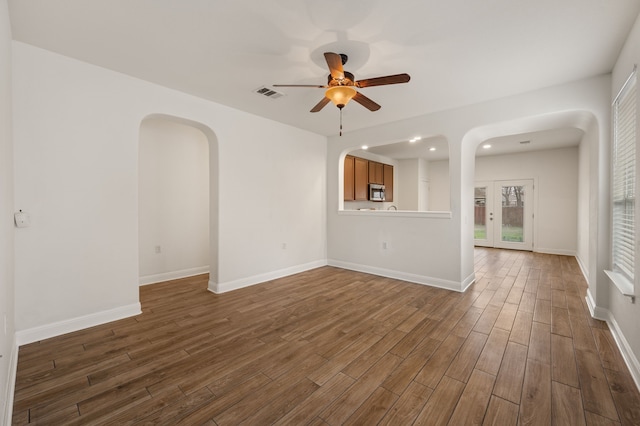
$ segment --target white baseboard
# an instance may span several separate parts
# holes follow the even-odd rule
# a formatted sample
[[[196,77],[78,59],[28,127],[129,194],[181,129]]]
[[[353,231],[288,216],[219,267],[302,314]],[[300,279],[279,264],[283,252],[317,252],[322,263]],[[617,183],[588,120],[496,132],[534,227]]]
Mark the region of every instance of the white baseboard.
[[[13,406],[14,400],[16,376],[17,372],[18,350],[18,346],[16,343],[16,337],[14,336],[12,347],[8,365],[9,369],[8,373],[6,386],[4,390],[6,393],[5,406],[2,413],[3,424],[8,425],[12,425]]]
[[[468,289],[468,287],[474,283],[475,281],[475,272],[472,272],[466,279],[462,281],[461,291],[464,292]]]
[[[209,273],[209,265],[198,267],[175,271],[167,272],[159,274],[148,275],[139,277],[139,285],[146,285],[161,282],[178,279],[189,277],[197,275]]]
[[[576,255],[575,258],[578,264],[582,274],[588,285],[589,283],[589,277],[588,270],[583,263],[580,257]]]
[[[609,326],[609,328],[621,352],[638,390],[640,390],[640,362],[633,352],[629,344],[612,314],[607,310],[608,314],[606,320]]]
[[[211,280],[209,281],[208,290],[214,293],[219,294],[265,282],[313,269],[328,265],[325,259],[316,261],[274,271],[222,283],[217,283]]]
[[[536,247],[533,251],[537,253],[550,254],[557,255],[572,256],[576,256],[576,254],[575,250],[568,250],[558,249],[544,248]]]
[[[605,321],[607,321],[607,319],[610,315],[610,312],[606,309],[596,306],[595,302],[591,293],[589,287],[587,290],[585,299],[590,313],[593,318]]]
[[[91,314],[29,329],[16,332],[16,343],[18,347],[27,344],[68,333],[91,327],[113,321],[137,315],[141,313],[141,306],[139,302],[133,304]]]
[[[640,362],[636,356],[611,312],[607,309],[596,306],[589,290],[587,290],[586,302],[592,317],[606,322],[628,368],[637,388],[640,390]]]
[[[410,282],[459,292],[463,292],[476,279],[473,273],[462,282],[458,282],[404,272],[382,268],[375,267],[368,265],[364,265],[329,259],[328,265],[345,269],[357,271]]]

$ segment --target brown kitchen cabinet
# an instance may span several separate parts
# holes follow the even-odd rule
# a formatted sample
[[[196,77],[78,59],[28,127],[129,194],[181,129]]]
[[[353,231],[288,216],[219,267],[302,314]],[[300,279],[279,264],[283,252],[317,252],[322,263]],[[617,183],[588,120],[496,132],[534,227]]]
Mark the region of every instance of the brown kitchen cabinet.
[[[389,202],[393,202],[393,185],[394,181],[393,176],[393,166],[385,164],[383,166],[383,180],[385,188],[385,201]]]
[[[385,184],[385,195],[386,201],[393,201],[393,166],[348,155],[344,159],[344,201],[365,201],[369,199],[369,183]]]
[[[354,199],[357,201],[361,201],[368,200],[368,160],[356,157],[354,157]]]
[[[384,164],[372,161],[369,161],[368,171],[368,175],[369,183],[378,184],[384,184],[384,179],[383,175],[384,171]]]
[[[347,155],[345,158],[344,167],[344,201],[351,201],[355,200],[355,182],[354,177],[355,157]]]

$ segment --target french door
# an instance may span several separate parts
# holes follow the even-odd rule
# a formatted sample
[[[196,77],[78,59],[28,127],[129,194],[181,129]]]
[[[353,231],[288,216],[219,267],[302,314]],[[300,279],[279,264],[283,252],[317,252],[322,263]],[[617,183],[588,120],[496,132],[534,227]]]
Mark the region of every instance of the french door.
[[[506,181],[476,182],[474,193],[474,245],[501,248],[533,251],[533,180],[514,180]]]

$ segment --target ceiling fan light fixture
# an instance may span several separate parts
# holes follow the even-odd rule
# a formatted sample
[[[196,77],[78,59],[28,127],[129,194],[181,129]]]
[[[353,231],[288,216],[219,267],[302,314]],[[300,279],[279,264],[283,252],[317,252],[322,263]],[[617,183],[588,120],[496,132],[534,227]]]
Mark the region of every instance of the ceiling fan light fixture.
[[[356,89],[352,86],[333,86],[328,88],[325,93],[325,96],[333,102],[338,108],[342,109],[357,93]]]

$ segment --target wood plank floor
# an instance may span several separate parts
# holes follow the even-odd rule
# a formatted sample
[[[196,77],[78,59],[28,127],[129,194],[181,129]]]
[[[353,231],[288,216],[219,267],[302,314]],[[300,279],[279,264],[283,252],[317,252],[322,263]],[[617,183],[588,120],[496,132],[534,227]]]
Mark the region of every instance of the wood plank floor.
[[[265,425],[269,424],[454,425],[481,424],[591,425],[640,424],[640,396],[605,323],[590,318],[584,299],[586,286],[575,259],[569,257],[490,249],[476,249],[476,283],[463,294],[330,267],[325,267],[221,295],[208,293],[206,275],[141,287],[142,315],[20,347],[13,424],[152,424]]]

